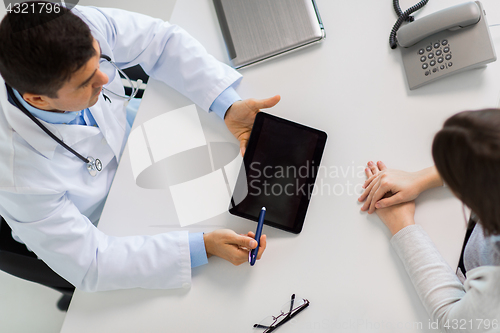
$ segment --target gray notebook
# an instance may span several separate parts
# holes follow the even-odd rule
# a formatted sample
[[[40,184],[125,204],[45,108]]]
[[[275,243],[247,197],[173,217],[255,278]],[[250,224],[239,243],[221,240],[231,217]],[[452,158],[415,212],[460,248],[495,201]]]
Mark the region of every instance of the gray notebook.
[[[213,0],[221,29],[233,67],[240,68],[254,64],[259,62],[318,42],[325,38],[325,31],[314,0]]]

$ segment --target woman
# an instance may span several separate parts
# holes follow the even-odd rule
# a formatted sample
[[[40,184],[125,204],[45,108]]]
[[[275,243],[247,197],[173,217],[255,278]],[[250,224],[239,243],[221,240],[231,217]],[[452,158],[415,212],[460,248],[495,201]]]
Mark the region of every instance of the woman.
[[[376,212],[392,233],[391,243],[403,262],[424,305],[434,321],[438,321],[440,327],[448,332],[500,332],[500,109],[487,110],[462,112],[449,118],[434,139],[432,150],[435,166],[415,173],[387,169],[382,162],[369,162],[366,172],[368,178],[363,187],[366,189],[358,201],[366,201],[361,209],[370,213]],[[463,254],[463,271],[455,273],[443,259],[426,233],[414,221],[415,204],[413,200],[423,191],[442,185],[443,181],[455,195],[477,215],[478,221],[469,238]]]

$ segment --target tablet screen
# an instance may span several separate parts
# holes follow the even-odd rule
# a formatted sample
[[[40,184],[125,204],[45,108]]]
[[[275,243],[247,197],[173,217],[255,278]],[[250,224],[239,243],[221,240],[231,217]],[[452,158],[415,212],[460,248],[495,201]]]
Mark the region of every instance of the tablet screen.
[[[261,208],[266,206],[265,224],[298,234],[302,228],[318,170],[326,141],[326,133],[262,112],[257,115],[244,158],[244,168],[240,171],[230,210],[232,214],[251,219],[257,221]],[[246,195],[242,195],[246,187]]]

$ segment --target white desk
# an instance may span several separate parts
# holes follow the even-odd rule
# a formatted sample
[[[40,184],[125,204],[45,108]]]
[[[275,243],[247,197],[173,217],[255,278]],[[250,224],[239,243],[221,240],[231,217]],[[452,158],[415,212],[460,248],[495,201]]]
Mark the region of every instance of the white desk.
[[[262,98],[280,94],[283,100],[270,113],[327,131],[329,138],[322,163],[330,172],[316,181],[320,193],[313,197],[302,234],[294,235],[265,226],[264,230],[268,237],[268,248],[263,259],[253,267],[246,265],[236,267],[217,258],[211,258],[208,265],[193,269],[192,289],[168,290],[126,290],[91,294],[76,292],[61,332],[252,332],[253,324],[277,312],[293,293],[309,299],[312,305],[298,316],[295,321],[280,328],[281,332],[430,332],[429,319],[415,292],[403,266],[389,245],[389,233],[377,217],[360,213],[353,186],[364,183],[363,167],[368,160],[383,160],[389,167],[416,170],[432,165],[430,149],[433,136],[447,117],[461,110],[498,106],[500,65],[498,61],[482,69],[462,73],[413,91],[408,90],[398,51],[388,47],[389,32],[396,18],[390,1],[343,1],[317,0],[328,37],[323,43],[242,71],[244,79],[238,90],[242,97]],[[105,232],[119,236],[157,233],[180,229],[169,190],[149,190],[137,187],[131,172],[129,151],[125,150],[99,226]],[[416,222],[424,226],[449,264],[456,267],[464,230],[463,206],[445,189],[437,189],[422,195],[417,202]],[[210,52],[223,61],[227,59],[211,0],[178,0],[171,21],[184,27],[205,45]],[[163,113],[192,103],[161,83],[152,81],[149,86],[134,127]],[[240,233],[255,229],[256,224],[225,213],[191,229],[209,231],[219,227],[229,227]],[[202,118],[206,135],[234,141],[214,114]],[[483,0],[490,24],[500,23],[500,4],[494,0]],[[424,15],[457,3],[452,0],[430,1],[418,15]],[[492,36],[499,52],[500,28],[492,27]],[[403,8],[413,5],[413,1],[402,1]]]

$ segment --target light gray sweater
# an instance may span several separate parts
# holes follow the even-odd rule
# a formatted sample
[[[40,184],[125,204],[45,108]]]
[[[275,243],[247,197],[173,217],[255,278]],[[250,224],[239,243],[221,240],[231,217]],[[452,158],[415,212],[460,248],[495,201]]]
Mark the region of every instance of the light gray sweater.
[[[441,329],[447,332],[459,333],[478,332],[500,332],[500,266],[480,266],[467,272],[467,278],[463,285],[453,270],[442,257],[429,237],[419,225],[414,225],[403,228],[390,240],[392,245],[403,262],[419,296],[433,321],[437,320]]]

